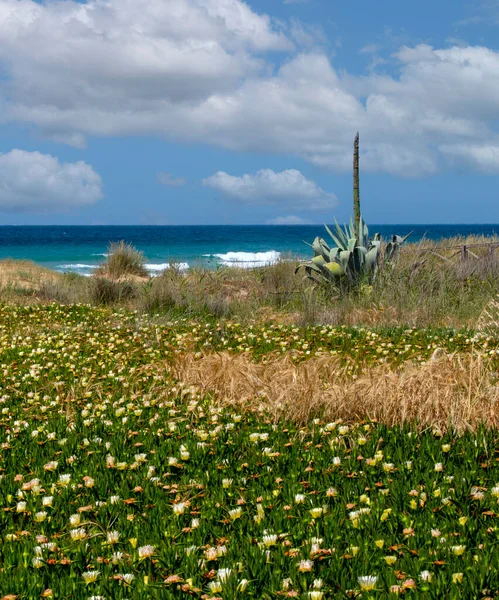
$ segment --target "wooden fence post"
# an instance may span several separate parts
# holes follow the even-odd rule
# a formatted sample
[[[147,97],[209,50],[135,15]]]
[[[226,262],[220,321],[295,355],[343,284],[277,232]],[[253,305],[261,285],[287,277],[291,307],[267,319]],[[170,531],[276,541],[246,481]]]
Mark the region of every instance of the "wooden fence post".
[[[461,249],[461,261],[462,259],[464,261],[468,259],[468,253],[467,246],[465,245],[463,245]]]

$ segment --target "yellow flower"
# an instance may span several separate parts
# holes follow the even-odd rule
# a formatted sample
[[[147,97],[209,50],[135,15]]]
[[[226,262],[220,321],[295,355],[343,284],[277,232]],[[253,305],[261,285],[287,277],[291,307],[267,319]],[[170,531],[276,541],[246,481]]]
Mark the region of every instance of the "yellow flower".
[[[455,545],[457,546],[452,546],[452,548],[451,549],[454,555],[459,556],[463,555],[466,549],[466,546],[464,545]]]
[[[381,549],[383,548],[384,544],[384,540],[380,539],[379,539],[374,542],[377,547]]]
[[[391,555],[389,555],[384,557],[385,562],[389,565],[393,565],[396,562],[397,558],[398,557]]]
[[[392,511],[392,509],[390,508],[384,510],[380,518],[381,521],[383,521],[387,520],[389,516]]]
[[[452,577],[452,581],[454,584],[461,583],[463,579],[463,573],[453,573]]]
[[[458,519],[459,524],[463,526],[467,523],[468,519],[468,517],[463,516]]]

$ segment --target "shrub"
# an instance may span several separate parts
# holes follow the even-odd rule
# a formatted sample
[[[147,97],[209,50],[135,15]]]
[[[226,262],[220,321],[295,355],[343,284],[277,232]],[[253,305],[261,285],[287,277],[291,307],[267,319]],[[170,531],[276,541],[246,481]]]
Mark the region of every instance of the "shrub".
[[[115,304],[135,298],[137,293],[136,285],[132,282],[126,281],[113,281],[103,277],[93,277],[90,283],[90,297],[92,303],[98,305],[102,304],[104,305]]]
[[[113,279],[119,279],[126,276],[131,275],[143,277],[147,277],[148,273],[144,265],[145,261],[144,254],[136,249],[133,245],[126,243],[123,240],[118,243],[114,242],[110,243],[109,247],[107,260],[100,267],[97,272],[98,275],[106,275]]]

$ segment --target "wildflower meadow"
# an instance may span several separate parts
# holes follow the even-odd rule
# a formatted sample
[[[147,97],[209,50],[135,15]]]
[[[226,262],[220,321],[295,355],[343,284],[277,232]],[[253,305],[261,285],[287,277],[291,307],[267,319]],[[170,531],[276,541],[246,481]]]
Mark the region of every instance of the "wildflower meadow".
[[[212,397],[174,375],[170,365],[180,353],[190,352],[195,357],[222,351],[248,356],[260,364],[285,353],[298,364],[316,356],[334,356],[353,379],[374,366],[427,363],[437,351],[462,355],[478,351],[495,365],[499,345],[493,338],[453,330],[403,329],[379,330],[208,322],[164,322],[122,310],[52,305],[0,306],[0,597],[4,600],[44,598],[83,600],[204,598],[299,598],[317,600],[332,598],[494,598],[499,594],[499,449],[497,429],[479,425],[456,432],[451,428],[423,427],[410,423],[393,426],[367,419],[328,421],[318,413],[305,423],[272,415]]]

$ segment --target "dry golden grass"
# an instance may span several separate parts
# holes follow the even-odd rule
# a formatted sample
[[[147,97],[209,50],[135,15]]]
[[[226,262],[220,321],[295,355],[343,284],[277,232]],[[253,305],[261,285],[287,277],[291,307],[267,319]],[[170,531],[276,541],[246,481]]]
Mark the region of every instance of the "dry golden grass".
[[[53,283],[59,280],[61,276],[59,273],[39,266],[33,262],[26,260],[20,260],[6,259],[0,261],[0,288],[15,287],[30,290],[38,290],[43,283],[49,282]]]
[[[358,421],[363,419],[381,422],[389,426],[411,424],[419,428],[437,428],[443,431],[450,428],[458,432],[475,428],[482,423],[489,427],[499,425],[499,388],[494,383],[489,360],[481,355],[440,355],[422,365],[407,364],[395,371],[385,366],[374,367],[355,380],[334,358],[319,357],[294,365],[287,356],[272,358],[264,364],[257,364],[248,356],[225,353],[207,354],[199,358],[190,353],[178,357],[172,368],[175,377],[184,387],[194,386],[203,393],[212,395],[214,404],[233,404],[239,408],[259,412],[267,409],[276,419],[284,417],[303,424],[317,415],[330,420]]]

